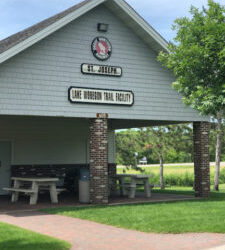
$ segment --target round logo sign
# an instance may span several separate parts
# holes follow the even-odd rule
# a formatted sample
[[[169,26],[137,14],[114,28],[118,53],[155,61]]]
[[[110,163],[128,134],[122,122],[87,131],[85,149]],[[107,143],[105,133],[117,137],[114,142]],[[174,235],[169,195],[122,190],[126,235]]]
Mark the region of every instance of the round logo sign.
[[[92,43],[92,50],[93,54],[97,59],[102,60],[106,60],[110,58],[112,51],[112,46],[108,39],[104,37],[98,37],[94,39]]]

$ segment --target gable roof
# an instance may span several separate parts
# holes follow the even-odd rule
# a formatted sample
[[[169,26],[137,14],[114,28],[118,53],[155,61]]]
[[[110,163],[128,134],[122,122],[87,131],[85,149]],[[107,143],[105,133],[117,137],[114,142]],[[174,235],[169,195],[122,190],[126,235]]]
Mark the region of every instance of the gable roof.
[[[122,20],[140,37],[155,51],[166,50],[168,45],[167,41],[161,36],[129,5],[123,0],[85,0],[80,3],[68,9],[45,20],[28,28],[9,37],[0,41],[0,63],[5,61],[19,53],[29,47],[73,21],[87,12],[101,4],[103,4]]]

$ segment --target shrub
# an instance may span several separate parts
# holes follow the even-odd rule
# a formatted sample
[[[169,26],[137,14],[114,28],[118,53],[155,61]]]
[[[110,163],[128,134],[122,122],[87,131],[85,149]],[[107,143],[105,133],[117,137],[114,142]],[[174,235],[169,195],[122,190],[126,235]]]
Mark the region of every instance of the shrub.
[[[223,168],[220,173],[220,184],[221,184],[225,183],[225,168]]]
[[[194,183],[194,175],[195,174],[186,172],[183,174],[174,174],[176,173],[170,174],[164,174],[164,184],[170,186],[188,186],[193,187]],[[160,176],[159,174],[155,174],[151,179],[151,183],[158,184],[159,184]],[[220,184],[221,184],[225,183],[225,168],[221,170],[220,177]],[[214,181],[214,173],[211,173],[210,179],[211,183],[212,185]]]
[[[174,186],[191,186],[191,188],[194,184],[194,174],[192,174],[187,172],[184,174],[165,174],[164,177],[164,183],[165,185]],[[160,176],[158,173],[157,175],[153,175],[153,177],[151,179],[151,183],[158,184],[159,184]]]

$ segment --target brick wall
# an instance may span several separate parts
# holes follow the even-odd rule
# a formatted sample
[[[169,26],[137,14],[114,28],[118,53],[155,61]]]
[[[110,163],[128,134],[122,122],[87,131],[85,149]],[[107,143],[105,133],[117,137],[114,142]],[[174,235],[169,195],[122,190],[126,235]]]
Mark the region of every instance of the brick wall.
[[[79,169],[84,167],[89,169],[89,164],[79,164],[69,165],[67,164],[57,165],[51,164],[53,165],[12,165],[11,168],[11,176],[18,177],[56,177],[64,180],[64,185],[69,191],[73,192],[78,193],[78,185],[77,181],[79,180]],[[116,164],[114,163],[109,163],[108,166],[108,170],[110,174],[111,172],[110,176],[115,176],[116,170]]]
[[[90,202],[94,204],[104,204],[108,203],[108,196],[109,192],[108,187],[108,122],[107,118],[98,118],[90,120]]]
[[[79,188],[78,189],[78,184],[80,172],[80,168],[89,168],[89,165],[85,164],[70,164],[72,165],[64,164],[57,165],[51,164],[45,165],[15,165],[11,166],[11,175],[17,177],[55,177],[59,178],[59,183],[58,181],[56,185],[65,187],[70,192],[78,194]]]
[[[89,165],[87,164],[70,164],[72,165],[64,164],[56,165],[52,164],[52,165],[47,164],[45,165],[12,165],[11,168],[11,175],[17,177],[54,177],[61,178],[65,177],[66,173],[68,173],[74,170],[74,169],[78,169],[82,167],[86,167],[89,168]]]
[[[209,152],[209,132],[210,124],[206,122],[195,122],[193,123],[194,145],[194,161],[195,183],[195,196],[198,197],[209,197],[210,193],[210,173]]]
[[[117,164],[108,164],[109,177],[111,177],[110,180],[111,178],[111,182],[110,184],[111,190],[108,191],[110,192],[116,191],[116,179],[112,177],[116,177],[117,170],[116,165]]]
[[[72,165],[64,164],[60,165],[56,164],[57,165],[51,164],[53,165],[12,165],[11,168],[11,176],[18,177],[56,177],[60,178],[64,177],[66,173],[70,172],[75,169],[80,169],[78,168],[84,167],[89,168],[89,164],[70,164]],[[116,164],[114,163],[109,163],[108,166],[109,172],[109,176],[115,176],[116,172]]]

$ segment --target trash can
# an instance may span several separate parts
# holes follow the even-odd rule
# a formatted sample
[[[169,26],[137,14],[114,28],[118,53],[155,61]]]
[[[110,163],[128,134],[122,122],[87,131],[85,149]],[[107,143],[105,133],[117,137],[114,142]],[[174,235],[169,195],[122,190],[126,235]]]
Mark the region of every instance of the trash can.
[[[79,189],[79,202],[82,203],[90,203],[90,174],[89,169],[85,168],[81,168],[80,171]]]

